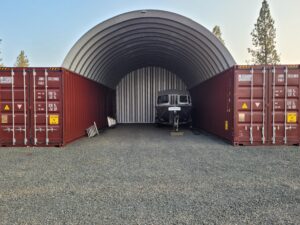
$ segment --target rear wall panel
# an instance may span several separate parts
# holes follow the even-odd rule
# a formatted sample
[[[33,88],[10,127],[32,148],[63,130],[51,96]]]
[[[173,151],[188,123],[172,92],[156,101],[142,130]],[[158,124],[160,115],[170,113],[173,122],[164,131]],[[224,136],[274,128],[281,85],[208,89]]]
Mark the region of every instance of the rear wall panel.
[[[159,91],[171,89],[180,90],[187,90],[186,86],[183,81],[174,74],[170,72],[165,69],[157,67],[147,67],[132,72],[126,75],[119,83],[116,88],[117,114],[117,119],[119,123],[155,123],[155,107],[158,90]]]

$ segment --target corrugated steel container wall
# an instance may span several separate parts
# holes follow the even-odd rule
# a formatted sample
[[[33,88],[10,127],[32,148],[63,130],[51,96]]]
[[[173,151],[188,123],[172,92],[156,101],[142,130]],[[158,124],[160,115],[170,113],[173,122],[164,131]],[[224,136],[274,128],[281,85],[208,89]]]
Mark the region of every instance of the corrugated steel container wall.
[[[107,126],[107,115],[109,115],[111,110],[106,107],[113,107],[106,102],[111,100],[110,96],[112,91],[108,88],[100,84],[90,80],[82,76],[76,74],[70,71],[64,70],[64,115],[64,143],[67,143],[79,138],[85,136],[86,132],[85,129],[90,126],[95,121],[99,129]]]
[[[265,67],[259,66],[252,67],[244,66],[236,66],[195,87],[191,91],[195,108],[195,126],[228,140],[235,145],[298,145],[300,139],[299,112],[300,106],[299,95],[300,75],[299,66],[279,66],[273,67],[269,66]]]
[[[119,83],[116,88],[117,115],[117,119],[119,123],[155,123],[155,104],[157,96],[158,91],[171,89],[180,90],[186,90],[187,88],[183,81],[176,76],[176,75],[165,69],[157,67],[147,67],[134,71],[126,75]]]
[[[99,128],[103,128],[107,126],[106,117],[113,112],[113,100],[115,91],[101,85],[69,71],[59,68],[1,68],[0,73],[0,104],[1,108],[0,115],[0,146],[60,146],[83,136],[85,136],[85,129],[96,122]]]
[[[234,69],[232,68],[217,76],[199,85],[191,90],[190,91],[192,97],[193,109],[193,126],[199,128],[228,140],[232,142],[234,128],[233,121],[234,117],[233,113],[234,84],[233,77]]]

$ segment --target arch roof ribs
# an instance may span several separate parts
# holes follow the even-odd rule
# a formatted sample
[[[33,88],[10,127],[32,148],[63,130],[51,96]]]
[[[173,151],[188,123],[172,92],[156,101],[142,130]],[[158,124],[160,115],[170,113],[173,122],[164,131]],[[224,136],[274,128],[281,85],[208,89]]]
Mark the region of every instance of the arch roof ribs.
[[[114,89],[119,81],[128,73],[136,69],[147,66],[157,66],[165,68],[178,75],[187,84],[189,88],[202,82],[230,67],[235,65],[235,61],[224,45],[208,30],[199,24],[183,16],[171,12],[156,10],[142,10],[125,13],[112,18],[99,24],[82,36],[72,48],[65,58],[62,66],[66,68]]]

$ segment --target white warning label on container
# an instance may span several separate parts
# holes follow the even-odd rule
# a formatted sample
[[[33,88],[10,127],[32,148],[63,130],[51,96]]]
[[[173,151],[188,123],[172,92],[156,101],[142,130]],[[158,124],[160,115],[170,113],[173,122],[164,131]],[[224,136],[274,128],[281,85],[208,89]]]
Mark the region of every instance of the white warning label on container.
[[[239,122],[245,122],[245,117],[246,117],[245,113],[239,113]]]
[[[55,103],[51,103],[49,104],[48,105],[48,110],[52,112],[55,111],[59,110],[58,109],[57,105]]]
[[[292,109],[293,110],[297,109],[297,101],[295,100],[287,100],[286,104],[287,108],[288,109]]]
[[[299,78],[299,74],[288,74],[288,78],[293,79],[298,79]]]
[[[48,81],[59,81],[61,79],[58,77],[48,77]]]
[[[52,100],[53,99],[57,99],[57,92],[53,91],[49,91],[48,94],[48,99]]]
[[[12,77],[0,77],[0,84],[12,84]]]
[[[297,92],[296,88],[288,88],[287,93],[289,98],[290,97],[297,97]]]
[[[3,124],[7,124],[8,122],[8,115],[2,115],[1,118],[1,123]]]
[[[240,74],[239,77],[239,82],[248,82],[252,80],[252,74]]]
[[[278,76],[278,80],[277,78],[278,82],[284,82],[285,81],[285,77],[284,74],[279,74]]]

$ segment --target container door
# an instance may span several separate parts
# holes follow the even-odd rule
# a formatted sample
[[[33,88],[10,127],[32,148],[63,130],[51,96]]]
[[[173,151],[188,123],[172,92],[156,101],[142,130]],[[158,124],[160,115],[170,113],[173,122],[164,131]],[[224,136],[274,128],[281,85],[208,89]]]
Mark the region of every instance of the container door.
[[[24,69],[5,69],[0,71],[0,101],[1,113],[0,117],[1,121],[0,126],[0,142],[1,146],[25,146],[29,144],[30,131],[29,110],[29,76],[28,72]]]
[[[267,70],[264,68],[250,68],[248,69],[240,69],[236,70],[236,97],[237,119],[236,117],[237,125],[237,137],[235,137],[235,144],[248,145],[258,145],[265,144],[266,142],[267,129],[266,128],[267,123],[266,116],[266,106],[267,108],[266,99],[267,87],[266,82]]]
[[[33,72],[31,82],[31,93],[32,97],[31,98],[32,120],[31,124],[32,130],[32,144],[35,146],[58,146],[62,145],[62,84],[61,71],[57,70],[41,69],[34,69]]]
[[[275,145],[288,144],[299,144],[299,70],[294,68],[282,67],[274,67],[269,71],[270,95],[270,112],[268,113],[270,118],[269,132],[270,136],[271,144]]]

